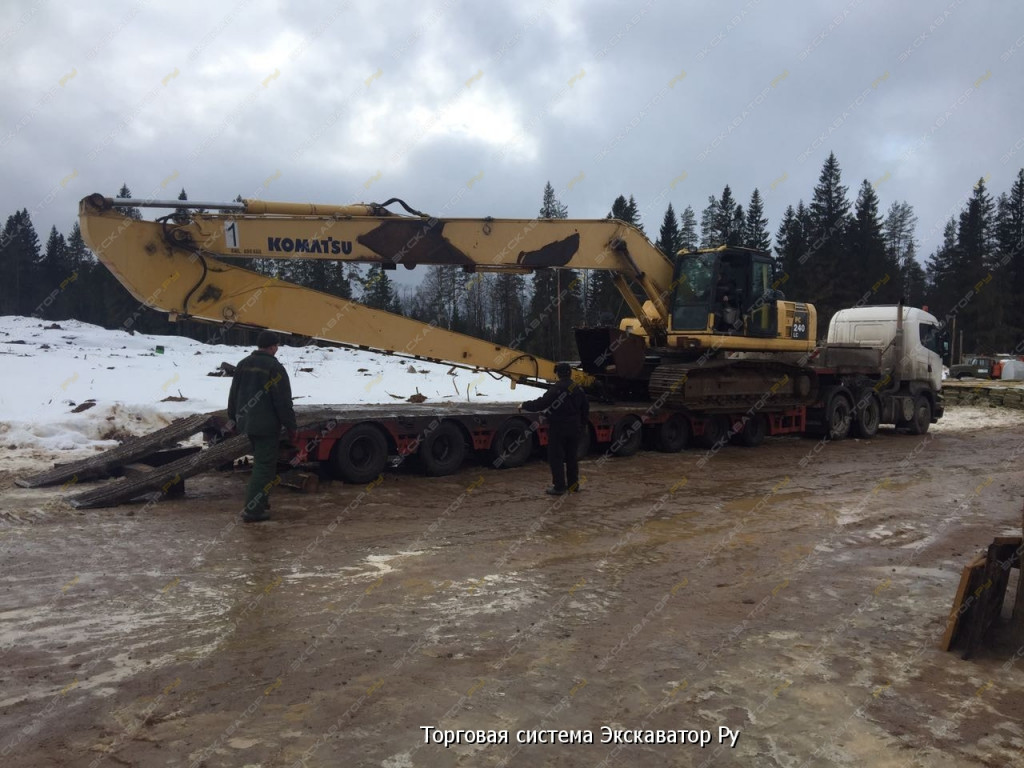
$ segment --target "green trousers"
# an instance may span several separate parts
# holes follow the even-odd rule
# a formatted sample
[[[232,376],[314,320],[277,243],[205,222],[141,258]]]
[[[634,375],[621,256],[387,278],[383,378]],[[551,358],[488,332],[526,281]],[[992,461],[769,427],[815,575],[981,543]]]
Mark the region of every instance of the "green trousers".
[[[248,435],[252,447],[253,457],[252,472],[247,487],[244,513],[250,515],[262,515],[269,507],[269,493],[274,484],[277,477],[277,462],[279,441],[277,436],[268,436]]]

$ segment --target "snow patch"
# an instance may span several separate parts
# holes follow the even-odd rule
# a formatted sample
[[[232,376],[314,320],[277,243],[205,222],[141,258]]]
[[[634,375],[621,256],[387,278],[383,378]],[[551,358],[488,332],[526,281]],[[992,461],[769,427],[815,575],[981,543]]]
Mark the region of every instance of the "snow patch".
[[[33,318],[0,315],[0,353],[6,381],[0,391],[0,448],[6,449],[5,467],[46,469],[51,461],[72,461],[167,425],[178,417],[225,409],[231,377],[209,376],[224,362],[236,364],[253,348],[199,342],[188,338],[126,333],[72,320],[53,323]],[[417,392],[427,397],[427,404],[446,402],[517,402],[534,397],[539,390],[530,386],[513,391],[507,381],[495,380],[484,373],[342,347],[281,347],[277,356],[288,370],[296,405],[401,403]],[[94,404],[75,413],[91,400]]]

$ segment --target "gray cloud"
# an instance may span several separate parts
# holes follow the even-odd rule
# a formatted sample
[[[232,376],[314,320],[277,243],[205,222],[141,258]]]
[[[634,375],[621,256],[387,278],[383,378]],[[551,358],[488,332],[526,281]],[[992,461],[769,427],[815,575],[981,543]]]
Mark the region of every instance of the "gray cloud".
[[[338,203],[397,196],[432,214],[526,218],[537,214],[544,182],[551,181],[574,218],[604,217],[617,194],[635,195],[652,238],[668,205],[699,210],[728,183],[743,203],[758,186],[774,233],[785,206],[809,198],[826,155],[836,152],[852,199],[862,179],[875,183],[883,205],[907,199],[919,215],[920,252],[926,256],[940,240],[943,221],[954,214],[978,177],[988,176],[990,189],[1003,192],[1024,160],[1024,130],[1019,97],[1024,50],[1024,10],[1017,5],[945,0],[900,4],[869,0],[809,4],[735,0],[711,5],[664,0],[407,3],[311,3],[295,6],[246,0],[233,4],[116,2],[94,9],[68,10],[53,2],[8,3],[0,16],[0,45],[8,72],[0,107],[4,179],[1,214],[28,206],[42,238],[52,225],[69,231],[81,196],[98,190],[112,195],[126,181],[136,196],[175,197],[182,186],[195,199],[230,199],[236,195]]]

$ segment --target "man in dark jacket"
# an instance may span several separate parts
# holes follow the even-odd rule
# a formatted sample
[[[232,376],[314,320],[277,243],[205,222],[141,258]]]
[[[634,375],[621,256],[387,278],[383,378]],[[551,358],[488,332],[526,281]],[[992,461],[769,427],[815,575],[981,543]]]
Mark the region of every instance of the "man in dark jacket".
[[[238,432],[246,434],[252,444],[253,458],[252,474],[247,487],[246,502],[242,517],[244,522],[260,522],[270,519],[269,506],[269,492],[275,483],[278,451],[282,427],[288,431],[288,437],[292,438],[297,428],[288,374],[285,368],[275,357],[279,347],[279,337],[275,332],[264,330],[257,337],[258,349],[240,362],[234,373],[229,395],[228,416]]]
[[[553,485],[545,492],[551,495],[562,495],[566,492],[579,492],[578,445],[581,433],[589,422],[589,402],[581,387],[571,380],[571,365],[563,362],[555,365],[555,372],[558,377],[557,383],[540,398],[523,403],[521,409],[532,412],[542,412],[546,415],[548,424],[548,456]]]

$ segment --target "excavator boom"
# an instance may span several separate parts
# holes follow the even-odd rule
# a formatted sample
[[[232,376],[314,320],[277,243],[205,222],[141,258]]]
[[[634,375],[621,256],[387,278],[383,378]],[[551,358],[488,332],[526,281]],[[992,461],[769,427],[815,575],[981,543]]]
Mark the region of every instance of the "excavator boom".
[[[503,346],[268,277],[232,264],[233,259],[318,259],[376,264],[386,269],[424,265],[456,265],[468,272],[527,273],[544,269],[607,270],[633,315],[616,328],[577,329],[582,369],[573,374],[581,384],[591,384],[598,376],[613,396],[645,397],[653,367],[735,352],[776,355],[805,353],[814,346],[815,314],[812,306],[784,301],[771,283],[770,255],[733,247],[678,254],[673,263],[633,225],[618,220],[441,218],[426,215],[398,200],[337,206],[252,200],[229,203],[114,199],[95,194],[80,201],[82,235],[98,257],[141,303],[176,316],[275,329],[316,339],[445,362],[535,383],[555,380],[554,363],[513,348],[524,340]],[[177,209],[154,222],[131,217],[122,211],[135,206]],[[691,366],[681,373],[690,379],[717,375]],[[387,206],[398,203],[407,214],[395,214]],[[528,331],[541,321],[532,319]]]
[[[441,219],[421,215],[399,216],[376,204],[333,206],[256,201],[190,204],[222,212],[192,212],[182,224],[169,217],[156,221],[135,220],[118,210],[120,206],[139,205],[141,201],[112,199],[93,194],[80,203],[80,225],[86,243],[136,299],[148,306],[172,315],[222,323],[271,328],[314,338],[479,369],[521,381],[555,381],[553,361],[272,278],[229,264],[231,258],[318,258],[380,264],[388,268],[426,264],[460,265],[469,271],[529,272],[542,268],[606,269],[631,275],[647,291],[660,316],[643,320],[653,334],[664,329],[673,265],[633,227],[618,221]],[[187,204],[177,201],[152,201],[151,207],[179,207]],[[642,308],[630,290],[628,299],[637,312]],[[583,384],[590,381],[588,374],[574,373]]]

